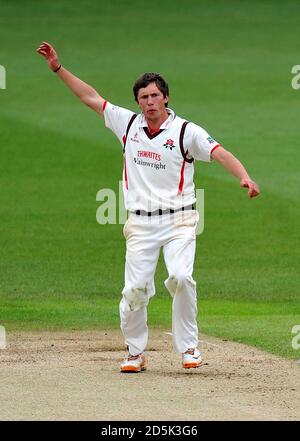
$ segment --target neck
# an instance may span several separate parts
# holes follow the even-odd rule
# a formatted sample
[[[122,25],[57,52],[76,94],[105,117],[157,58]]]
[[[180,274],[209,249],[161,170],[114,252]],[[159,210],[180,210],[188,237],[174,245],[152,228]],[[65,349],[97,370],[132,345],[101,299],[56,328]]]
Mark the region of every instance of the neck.
[[[165,111],[159,118],[155,119],[156,120],[146,118],[146,120],[148,127],[149,131],[153,133],[154,132],[158,131],[163,123],[168,119],[169,115],[167,112],[167,110],[165,110]]]

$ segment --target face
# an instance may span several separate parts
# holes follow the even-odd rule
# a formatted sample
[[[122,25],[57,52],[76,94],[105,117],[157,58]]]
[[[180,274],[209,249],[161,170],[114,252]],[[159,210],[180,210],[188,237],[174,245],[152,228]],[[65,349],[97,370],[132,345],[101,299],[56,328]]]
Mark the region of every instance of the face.
[[[137,101],[139,106],[141,110],[145,116],[146,120],[150,121],[159,121],[165,118],[167,114],[165,105],[168,101],[168,96],[164,97],[163,93],[160,91],[155,82],[148,84],[147,87],[139,89],[137,97]]]

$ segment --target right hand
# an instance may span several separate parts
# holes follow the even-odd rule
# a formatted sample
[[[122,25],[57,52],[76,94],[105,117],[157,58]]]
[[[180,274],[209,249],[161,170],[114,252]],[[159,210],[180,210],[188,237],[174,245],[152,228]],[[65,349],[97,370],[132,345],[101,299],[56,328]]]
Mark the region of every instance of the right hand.
[[[251,198],[259,196],[260,192],[260,190],[258,184],[257,184],[249,178],[243,178],[240,182],[240,186],[243,187],[245,187],[249,189],[248,194],[249,197]]]
[[[57,69],[60,65],[59,59],[57,54],[54,48],[48,43],[43,41],[37,50],[38,53],[46,58],[49,68],[53,71]]]

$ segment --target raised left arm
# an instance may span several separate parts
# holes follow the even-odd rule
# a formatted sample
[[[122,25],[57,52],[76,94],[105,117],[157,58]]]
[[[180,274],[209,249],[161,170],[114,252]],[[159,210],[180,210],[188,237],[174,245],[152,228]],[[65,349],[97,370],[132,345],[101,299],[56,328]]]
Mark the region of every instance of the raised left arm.
[[[258,196],[260,192],[259,186],[250,178],[245,168],[239,160],[231,153],[222,147],[220,146],[213,151],[211,155],[212,159],[216,160],[218,162],[227,170],[232,174],[239,179],[241,187],[248,187],[248,196],[251,198]]]

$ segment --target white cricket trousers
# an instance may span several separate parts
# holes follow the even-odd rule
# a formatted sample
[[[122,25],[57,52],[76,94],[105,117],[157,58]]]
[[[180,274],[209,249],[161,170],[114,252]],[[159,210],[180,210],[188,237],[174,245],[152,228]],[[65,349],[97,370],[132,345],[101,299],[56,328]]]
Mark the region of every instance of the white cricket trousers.
[[[196,239],[196,227],[200,216],[196,210],[177,212],[173,214],[158,215],[149,217],[130,213],[123,230],[126,242],[125,284],[122,294],[122,299],[120,303],[120,311],[121,329],[130,354],[135,355],[142,353],[146,348],[148,337],[147,314],[147,307],[149,300],[155,294],[154,277],[161,247],[163,250],[163,254],[169,277],[164,283],[173,299],[172,306],[172,328],[173,344],[176,351],[182,353],[188,349],[198,347],[197,304],[196,284],[192,277],[195,253]]]

